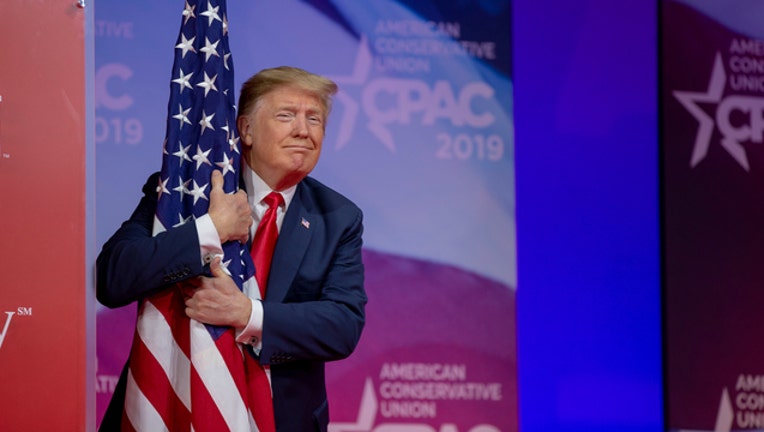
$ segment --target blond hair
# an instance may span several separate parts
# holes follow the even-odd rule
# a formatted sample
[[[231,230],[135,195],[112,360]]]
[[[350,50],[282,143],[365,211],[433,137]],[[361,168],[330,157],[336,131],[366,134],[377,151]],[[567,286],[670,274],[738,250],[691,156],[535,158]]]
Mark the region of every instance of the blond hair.
[[[251,77],[242,85],[239,98],[238,116],[248,115],[255,110],[258,104],[267,93],[282,87],[295,87],[313,94],[319,98],[324,109],[324,121],[331,111],[332,97],[338,90],[337,84],[331,80],[296,67],[286,66],[281,66],[276,68],[264,69]]]

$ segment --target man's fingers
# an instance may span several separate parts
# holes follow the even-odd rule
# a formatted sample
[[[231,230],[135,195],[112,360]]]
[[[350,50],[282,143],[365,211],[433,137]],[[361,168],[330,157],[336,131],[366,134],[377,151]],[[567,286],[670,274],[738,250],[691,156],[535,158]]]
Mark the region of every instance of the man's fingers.
[[[221,172],[217,170],[213,170],[211,177],[212,190],[213,189],[223,189],[224,181],[224,180],[223,176]]]
[[[246,205],[247,203],[247,196],[246,191],[242,190],[244,189],[240,189],[235,193],[236,197],[240,200],[243,200]]]
[[[221,263],[221,259],[220,257],[216,257],[211,261],[210,266],[210,270],[213,277],[218,277],[225,276],[226,274],[222,267]]]

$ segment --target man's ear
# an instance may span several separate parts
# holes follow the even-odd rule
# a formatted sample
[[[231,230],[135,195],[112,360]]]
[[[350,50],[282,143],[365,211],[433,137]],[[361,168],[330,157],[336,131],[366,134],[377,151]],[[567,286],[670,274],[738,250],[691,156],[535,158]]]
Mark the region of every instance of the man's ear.
[[[250,120],[248,116],[242,115],[237,118],[237,127],[241,141],[244,145],[251,146],[252,144],[252,133],[251,129]]]

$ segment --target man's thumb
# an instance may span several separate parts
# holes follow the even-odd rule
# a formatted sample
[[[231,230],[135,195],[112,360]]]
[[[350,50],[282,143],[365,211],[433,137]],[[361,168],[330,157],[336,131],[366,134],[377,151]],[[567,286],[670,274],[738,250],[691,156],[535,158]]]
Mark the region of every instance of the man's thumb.
[[[222,267],[221,263],[221,259],[220,257],[216,257],[211,261],[210,266],[210,270],[211,274],[213,277],[217,277],[224,276],[225,272]]]
[[[221,172],[217,170],[213,170],[211,177],[211,178],[212,189],[220,189],[222,190],[224,184],[224,180],[223,176]]]

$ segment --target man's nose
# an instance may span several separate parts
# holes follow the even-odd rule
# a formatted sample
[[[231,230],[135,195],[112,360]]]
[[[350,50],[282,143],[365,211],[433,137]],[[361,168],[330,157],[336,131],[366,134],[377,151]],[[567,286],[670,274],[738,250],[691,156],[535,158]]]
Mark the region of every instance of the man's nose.
[[[297,115],[293,123],[293,132],[296,136],[303,137],[303,138],[308,136],[308,121],[306,116],[301,115]]]

